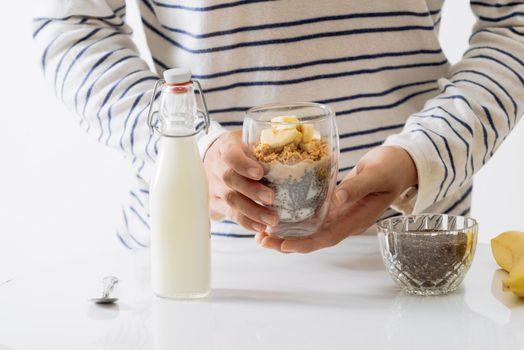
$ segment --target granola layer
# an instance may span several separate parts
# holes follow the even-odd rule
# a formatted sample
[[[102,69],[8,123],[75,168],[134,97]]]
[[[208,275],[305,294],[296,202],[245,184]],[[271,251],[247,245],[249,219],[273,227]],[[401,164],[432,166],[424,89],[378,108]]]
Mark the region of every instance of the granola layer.
[[[294,164],[306,160],[317,161],[323,158],[327,153],[327,144],[325,140],[313,140],[305,144],[301,144],[291,143],[279,148],[270,147],[269,145],[260,143],[254,148],[253,153],[257,160],[266,163],[280,162],[286,164]]]

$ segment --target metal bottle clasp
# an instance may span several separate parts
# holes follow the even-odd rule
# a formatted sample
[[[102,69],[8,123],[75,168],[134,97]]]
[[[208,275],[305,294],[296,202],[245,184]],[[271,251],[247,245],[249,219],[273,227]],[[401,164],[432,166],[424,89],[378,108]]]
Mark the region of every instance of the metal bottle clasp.
[[[196,80],[190,80],[196,86],[196,90],[198,93],[203,110],[198,110],[198,113],[203,115],[204,123],[199,124],[194,132],[190,134],[182,135],[169,135],[165,134],[158,128],[157,123],[158,119],[156,116],[159,112],[158,110],[154,110],[154,104],[159,87],[165,83],[165,79],[160,79],[155,82],[153,92],[149,104],[148,117],[147,122],[151,133],[157,132],[163,136],[170,137],[184,137],[193,136],[204,130],[207,135],[210,125],[210,118],[207,105],[200,82]]]

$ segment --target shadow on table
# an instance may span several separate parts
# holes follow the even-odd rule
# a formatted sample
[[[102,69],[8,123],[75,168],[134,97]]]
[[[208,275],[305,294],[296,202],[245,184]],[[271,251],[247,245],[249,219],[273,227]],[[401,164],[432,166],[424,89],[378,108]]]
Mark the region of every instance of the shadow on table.
[[[4,345],[0,344],[0,350],[15,350],[12,348],[10,348]]]
[[[504,326],[507,330],[516,334],[521,334],[524,329],[524,298],[521,298],[508,291],[503,291],[502,285],[502,281],[508,277],[508,273],[501,269],[498,269],[493,273],[491,289],[493,296],[501,303],[510,310],[509,321]]]
[[[494,272],[492,279],[491,291],[494,297],[508,308],[512,310],[519,308],[523,310],[521,310],[524,314],[524,298],[520,298],[512,293],[508,291],[503,291],[503,281],[508,277],[508,273],[501,269],[499,269]]]
[[[339,257],[334,261],[331,264],[336,267],[349,270],[368,271],[372,271],[385,270],[382,258],[379,252],[372,252],[374,253],[361,254],[348,257],[341,258]]]
[[[98,304],[92,303],[88,309],[88,317],[93,320],[107,320],[114,319],[118,317],[120,311],[120,307],[118,303],[108,304]]]
[[[521,349],[518,344],[518,340],[515,336],[515,332],[472,310],[465,301],[463,289],[459,289],[457,292],[443,296],[431,296],[427,297],[399,294],[388,313],[385,321],[387,325],[386,330],[389,341],[389,349],[460,349],[491,350],[495,349],[514,350]]]
[[[293,304],[301,304],[311,306],[326,307],[350,307],[353,309],[367,309],[374,308],[381,309],[393,302],[399,290],[393,285],[376,290],[374,294],[356,294],[353,292],[343,293],[333,293],[314,291],[295,292],[289,291],[260,290],[238,289],[224,289],[218,288],[213,290],[208,302],[219,303],[266,303],[270,304],[279,303],[288,305]]]

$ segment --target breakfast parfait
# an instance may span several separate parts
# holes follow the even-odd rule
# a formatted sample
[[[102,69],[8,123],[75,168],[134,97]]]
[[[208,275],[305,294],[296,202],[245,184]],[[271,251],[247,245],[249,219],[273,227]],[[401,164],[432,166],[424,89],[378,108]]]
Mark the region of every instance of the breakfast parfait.
[[[268,233],[282,237],[310,235],[316,231],[325,217],[328,208],[330,196],[336,175],[336,162],[334,158],[333,142],[329,136],[330,132],[324,132],[324,136],[316,127],[317,121],[302,120],[295,116],[278,116],[264,122],[256,134],[258,139],[253,139],[249,145],[252,155],[263,166],[265,174],[261,182],[275,191],[275,199],[271,209],[275,210],[279,217],[279,223],[276,227],[270,228]],[[336,134],[336,128],[326,128],[332,131]]]

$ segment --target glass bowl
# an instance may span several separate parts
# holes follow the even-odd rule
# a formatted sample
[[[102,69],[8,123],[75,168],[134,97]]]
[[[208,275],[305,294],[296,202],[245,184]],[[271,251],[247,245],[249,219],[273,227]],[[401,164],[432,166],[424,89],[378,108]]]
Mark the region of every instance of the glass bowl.
[[[383,220],[378,223],[378,235],[383,261],[390,275],[402,290],[410,294],[427,295],[437,295],[449,293],[457,289],[463,280],[471,264],[475,251],[477,241],[478,229],[477,223],[474,219],[466,217],[441,214],[421,214],[395,217]]]
[[[334,112],[327,106],[314,103],[292,103],[290,104],[272,104],[253,108],[248,111],[243,123],[243,142],[250,156],[258,161],[264,169],[264,176],[261,182],[275,191],[275,199],[273,205],[267,206],[276,212],[279,218],[279,224],[274,227],[268,227],[268,233],[280,237],[301,237],[310,235],[316,232],[326,216],[338,173],[339,142]]]

